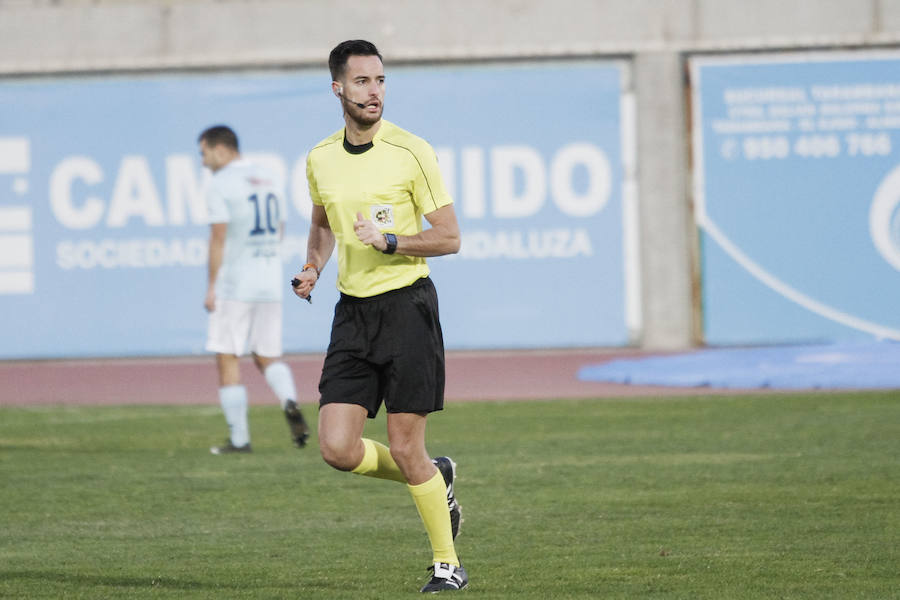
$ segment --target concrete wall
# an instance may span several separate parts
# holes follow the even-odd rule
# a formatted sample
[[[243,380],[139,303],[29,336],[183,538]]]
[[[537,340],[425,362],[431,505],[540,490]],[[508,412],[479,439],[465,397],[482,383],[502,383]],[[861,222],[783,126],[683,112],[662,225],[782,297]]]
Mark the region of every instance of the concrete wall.
[[[309,0],[0,0],[0,77],[21,74],[278,65],[291,66],[322,65],[335,42],[358,36],[376,41],[387,60],[415,62],[539,57],[612,56],[631,59],[637,107],[638,142],[637,159],[641,247],[642,347],[656,349],[684,348],[699,342],[695,305],[694,252],[695,230],[692,223],[686,121],[684,61],[691,53],[900,45],[900,0],[547,0],[385,0],[379,3]]]

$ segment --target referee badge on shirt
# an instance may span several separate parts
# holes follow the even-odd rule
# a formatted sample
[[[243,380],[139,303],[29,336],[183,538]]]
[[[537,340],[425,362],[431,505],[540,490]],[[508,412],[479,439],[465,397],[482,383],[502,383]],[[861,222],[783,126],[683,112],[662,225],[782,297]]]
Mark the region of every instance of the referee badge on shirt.
[[[370,207],[371,215],[371,219],[380,229],[394,228],[394,224],[393,205],[374,205]]]

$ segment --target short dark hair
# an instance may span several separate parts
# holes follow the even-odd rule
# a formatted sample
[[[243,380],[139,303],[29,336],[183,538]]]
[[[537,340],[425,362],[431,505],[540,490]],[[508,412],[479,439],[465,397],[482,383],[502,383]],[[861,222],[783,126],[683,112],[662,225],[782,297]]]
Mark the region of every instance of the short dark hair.
[[[239,150],[238,139],[236,134],[230,127],[223,125],[217,125],[208,128],[201,133],[198,138],[198,143],[202,141],[211,147],[215,146],[222,145],[235,150]]]
[[[383,63],[383,58],[374,44],[365,40],[347,40],[339,44],[331,51],[328,63],[333,81],[338,81],[344,74],[348,60],[350,56],[377,56]]]

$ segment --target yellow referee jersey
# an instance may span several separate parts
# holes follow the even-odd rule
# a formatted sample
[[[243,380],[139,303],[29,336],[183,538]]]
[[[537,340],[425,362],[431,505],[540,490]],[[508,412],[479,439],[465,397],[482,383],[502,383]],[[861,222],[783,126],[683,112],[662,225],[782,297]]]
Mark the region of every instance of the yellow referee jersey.
[[[368,297],[405,287],[430,273],[425,258],[384,254],[358,240],[352,228],[358,211],[366,219],[371,219],[383,233],[394,233],[403,237],[422,232],[422,217],[453,202],[445,188],[434,151],[427,142],[383,119],[370,147],[362,153],[350,153],[344,146],[344,128],[322,141],[309,152],[307,159],[307,175],[312,202],[325,208],[330,226],[335,236],[338,254],[338,289],[345,294],[357,297]]]

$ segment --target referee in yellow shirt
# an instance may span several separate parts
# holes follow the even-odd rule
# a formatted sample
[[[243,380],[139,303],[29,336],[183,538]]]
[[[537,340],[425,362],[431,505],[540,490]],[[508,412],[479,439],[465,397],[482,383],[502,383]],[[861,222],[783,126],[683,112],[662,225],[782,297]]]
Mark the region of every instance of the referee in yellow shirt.
[[[426,416],[443,408],[445,373],[443,340],[438,314],[438,302],[425,257],[457,253],[460,246],[459,229],[451,198],[445,189],[434,151],[426,141],[382,119],[386,83],[381,55],[371,42],[352,39],[335,46],[329,58],[333,92],[342,105],[345,127],[316,145],[307,156],[307,176],[313,204],[306,265],[296,277],[294,292],[307,299],[337,243],[339,301],[335,308],[331,338],[320,381],[319,444],[324,460],[336,469],[407,484],[426,529],[433,550],[433,573],[421,592],[465,589],[469,579],[456,554],[454,542],[460,523],[460,508],[453,491],[456,465],[449,457],[430,458],[425,445]],[[362,437],[366,419],[374,417],[383,402],[387,411],[388,447]],[[423,216],[431,226],[422,230]]]

